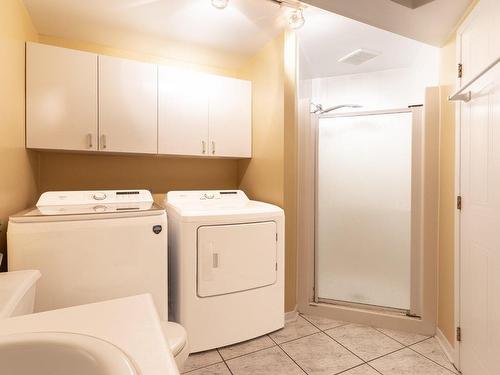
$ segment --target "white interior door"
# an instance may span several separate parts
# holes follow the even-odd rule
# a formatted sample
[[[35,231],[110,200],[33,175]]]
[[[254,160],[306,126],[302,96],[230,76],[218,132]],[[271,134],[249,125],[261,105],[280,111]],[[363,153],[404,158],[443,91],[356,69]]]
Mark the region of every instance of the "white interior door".
[[[500,79],[487,87],[470,102],[462,105],[461,114],[461,183],[462,209],[460,217],[460,324],[462,331],[462,341],[460,345],[460,367],[464,375],[473,375],[477,374],[488,375],[500,374],[500,293]]]
[[[208,126],[209,110],[208,75],[164,66],[159,66],[159,107],[158,130],[158,153],[163,154],[194,155],[208,155]]]
[[[213,76],[212,80],[210,97],[209,122],[210,155],[216,156],[235,157],[251,157],[252,147],[252,95],[251,82],[227,77]]]
[[[100,136],[99,149],[103,151],[141,153],[157,153],[157,65],[105,56],[99,56],[99,128]]]
[[[277,275],[277,232],[275,221],[267,222],[225,225],[203,226],[198,229],[198,296],[207,297],[237,292],[261,287],[275,283]]]
[[[492,375],[500,373],[500,257],[500,78],[497,66],[481,79],[482,87],[477,84],[472,86],[472,101],[460,104],[460,194],[462,198],[462,208],[460,212],[459,257],[460,292],[459,301],[459,320],[462,335],[459,349],[459,367],[464,375]],[[471,79],[499,56],[500,29],[498,28],[500,4],[497,0],[481,0],[458,32],[459,50],[464,74],[461,82],[462,86],[468,83]]]
[[[97,150],[97,55],[90,53],[35,43],[28,43],[26,61],[26,113],[27,125],[26,140],[28,148],[71,150]]]

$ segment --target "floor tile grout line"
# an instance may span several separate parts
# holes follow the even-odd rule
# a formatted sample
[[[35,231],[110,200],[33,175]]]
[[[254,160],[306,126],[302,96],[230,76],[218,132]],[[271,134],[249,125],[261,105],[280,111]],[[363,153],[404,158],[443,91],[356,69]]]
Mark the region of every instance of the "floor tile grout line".
[[[367,361],[365,362],[368,363],[369,363],[377,360],[390,355],[396,353],[405,349],[406,349],[406,347],[402,347],[400,348],[395,350],[379,356],[374,358]]]
[[[293,359],[278,343],[270,336],[269,336],[273,342],[275,342],[277,347],[294,363],[298,366],[301,371],[305,373],[303,374],[310,375]],[[309,336],[311,336],[310,334]]]
[[[457,374],[444,366],[423,354],[414,349],[410,347],[407,348],[411,350],[421,356],[432,362],[441,367],[447,370],[451,373],[455,374]]]
[[[279,345],[270,338],[273,343],[271,346],[255,350],[229,358],[225,359],[219,351],[219,353],[223,359],[223,361],[229,361],[235,359],[251,354],[259,352],[264,350],[269,349],[273,347]],[[266,335],[266,336],[270,337],[267,335]],[[219,347],[218,349],[220,349]]]
[[[225,366],[228,370],[231,375],[234,375],[232,371],[224,358],[221,354],[219,348],[216,348],[217,351],[219,355],[222,359]]]
[[[217,362],[211,363],[207,365],[203,365],[203,366],[195,368],[186,372],[181,372],[181,375],[188,374],[201,369],[204,369],[211,366],[222,363],[224,362],[223,358],[222,360]],[[196,354],[195,352],[194,354]]]
[[[367,363],[367,361],[361,357],[349,348],[342,343],[331,336],[326,332],[323,331],[322,333],[335,342],[341,346],[349,352],[359,359],[364,363]]]
[[[303,338],[309,337],[322,332],[323,331],[318,331],[313,333],[312,333],[302,336],[289,340],[282,342],[278,343],[275,339],[271,338],[271,336],[268,336],[277,344],[275,345],[280,345],[288,343],[299,340]]]
[[[349,370],[367,363],[365,360],[352,351],[341,343],[336,340],[319,327],[305,318],[305,317],[300,314],[299,315],[310,324],[320,331],[310,334],[291,340],[282,343],[278,343],[269,335],[272,341],[276,342],[276,345],[280,347],[280,349],[284,351],[287,356],[288,356],[296,363],[280,345],[285,344],[302,339],[303,338],[312,336],[316,334],[321,333],[342,347],[354,356],[363,362],[342,372],[348,371]],[[350,324],[349,322],[345,324],[330,328],[327,329],[330,330],[338,327],[343,326]],[[304,372],[306,371],[301,368]]]
[[[323,329],[315,324],[306,317],[305,315],[299,314],[299,316],[300,316],[312,325],[321,331],[329,330],[341,327],[347,325],[352,324],[349,322],[345,322],[336,326]]]
[[[339,341],[334,338],[327,333],[326,331],[328,330],[332,330],[336,328],[342,327],[353,323],[346,322],[346,324],[344,324],[331,328],[324,330],[317,326],[313,323],[308,320],[305,316],[302,317],[312,325],[318,329],[329,338],[341,346],[345,349],[363,362],[363,364],[368,362],[362,358],[357,354]]]
[[[363,365],[367,363],[361,358],[357,355],[331,337],[326,334],[325,332],[321,331],[316,333],[321,333],[345,349],[355,357],[362,361],[358,364],[352,367],[346,369],[332,375],[337,375],[355,368]],[[288,356],[296,363],[294,359],[287,353],[285,349],[281,347],[281,344],[277,344],[285,353]],[[306,337],[311,336],[313,335],[309,335],[307,336],[303,336]],[[307,375],[308,373],[304,370],[302,371],[305,371]],[[284,344],[288,343],[287,341],[286,343],[282,343]],[[296,364],[300,367],[298,363]]]
[[[406,344],[400,341],[386,333],[382,331],[381,332],[381,328],[373,327],[371,327],[380,333],[397,342],[405,347],[409,347],[429,339],[433,337],[431,336],[427,336],[423,339],[410,344]]]
[[[367,365],[372,369],[379,374],[384,375],[384,374],[369,363],[366,363],[366,365]]]

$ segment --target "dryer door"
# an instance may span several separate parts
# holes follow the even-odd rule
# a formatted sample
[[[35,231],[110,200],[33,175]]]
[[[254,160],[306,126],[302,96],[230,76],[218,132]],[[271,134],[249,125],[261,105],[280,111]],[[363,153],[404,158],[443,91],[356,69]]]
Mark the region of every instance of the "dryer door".
[[[277,276],[277,230],[275,221],[241,224],[202,226],[198,228],[198,262],[197,266],[198,276],[197,292],[199,297],[206,297],[232,293],[267,286],[275,283]]]

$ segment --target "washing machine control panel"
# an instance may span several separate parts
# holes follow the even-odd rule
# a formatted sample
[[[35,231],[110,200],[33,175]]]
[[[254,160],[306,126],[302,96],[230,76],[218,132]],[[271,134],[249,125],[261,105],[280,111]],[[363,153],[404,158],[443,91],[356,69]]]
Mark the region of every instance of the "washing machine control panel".
[[[139,203],[153,203],[153,199],[151,193],[146,190],[100,190],[98,191],[72,191],[50,192],[43,193],[37,203],[37,207],[44,206],[56,206],[67,205],[74,206],[78,205],[103,204]]]

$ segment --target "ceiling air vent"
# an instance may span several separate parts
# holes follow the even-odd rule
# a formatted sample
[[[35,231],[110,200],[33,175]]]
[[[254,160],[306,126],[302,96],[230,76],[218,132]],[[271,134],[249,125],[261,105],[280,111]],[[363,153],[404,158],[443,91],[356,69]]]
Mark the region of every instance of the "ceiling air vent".
[[[339,59],[338,62],[354,65],[359,65],[368,61],[376,57],[380,54],[379,52],[371,51],[363,49],[358,49],[354,51]]]

